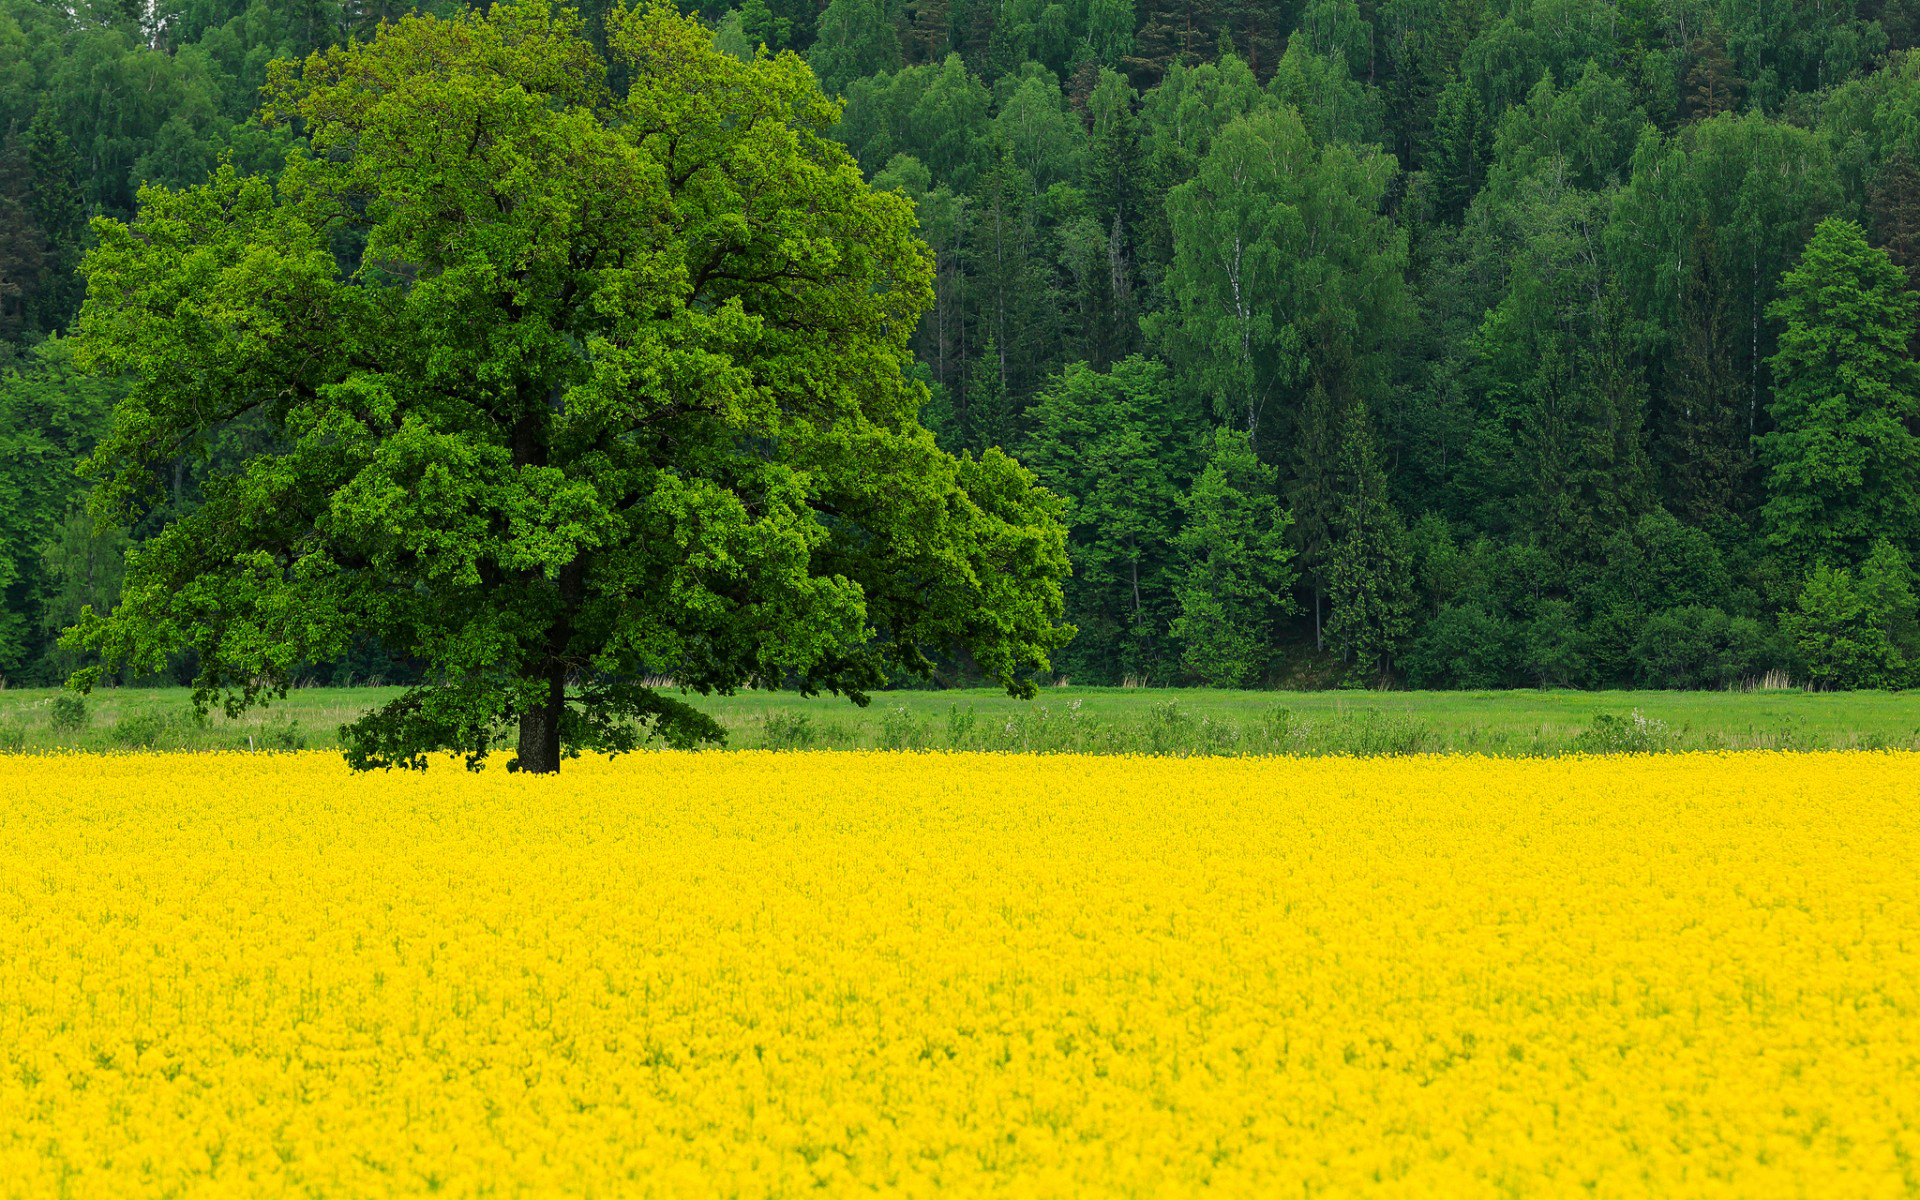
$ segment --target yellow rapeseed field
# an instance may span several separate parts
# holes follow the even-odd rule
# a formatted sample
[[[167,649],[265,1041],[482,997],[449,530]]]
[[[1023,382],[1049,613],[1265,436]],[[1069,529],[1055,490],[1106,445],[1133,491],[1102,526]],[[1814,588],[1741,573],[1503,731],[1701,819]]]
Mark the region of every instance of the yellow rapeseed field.
[[[1867,1197],[1920,1193],[1920,755],[1740,755],[1537,760],[1163,760],[951,755],[645,754],[540,780],[440,767],[420,776],[354,777],[331,755],[0,758],[0,1194],[25,1197],[494,1195],[673,1196],[923,1195],[1316,1197],[1333,1195]]]

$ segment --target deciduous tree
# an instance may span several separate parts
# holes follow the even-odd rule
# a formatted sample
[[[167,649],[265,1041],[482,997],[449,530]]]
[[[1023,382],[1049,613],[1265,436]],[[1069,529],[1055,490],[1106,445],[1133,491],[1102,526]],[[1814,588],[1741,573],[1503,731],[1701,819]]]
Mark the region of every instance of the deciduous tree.
[[[1273,656],[1276,621],[1291,610],[1292,552],[1286,537],[1288,519],[1276,496],[1277,472],[1259,460],[1244,429],[1217,429],[1205,464],[1184,500],[1184,523],[1177,540],[1183,569],[1175,589],[1179,611],[1171,630],[1181,649],[1182,663],[1190,677],[1209,686],[1245,686]]]
[[[431,665],[431,681],[343,730],[353,766],[421,765],[432,750],[459,750],[477,763],[516,729],[519,768],[552,772],[572,752],[626,750],[651,733],[678,744],[719,736],[714,722],[647,681],[664,675],[695,691],[791,685],[853,696],[961,646],[988,675],[1018,693],[1064,639],[1059,578],[1067,566],[1057,502],[1003,454],[950,458],[914,417],[925,390],[907,377],[907,341],[929,298],[930,264],[903,196],[874,191],[828,131],[836,111],[796,56],[740,62],[665,3],[609,16],[609,43],[626,83],[615,88],[576,18],[525,0],[452,20],[404,19],[373,40],[275,71],[265,118],[298,124],[305,142],[276,180],[223,170],[199,187],[146,189],[133,223],[100,222],[80,329],[85,362],[132,381],[91,464],[96,515],[133,514],[154,489],[153,467],[242,417],[266,422],[276,444],[207,484],[205,501],[137,550],[120,606],[85,618],[70,638],[104,662],[149,669],[180,648],[197,652],[196,699],[239,708],[285,686],[297,664],[341,655],[363,631]]]
[[[1920,378],[1909,352],[1916,302],[1902,270],[1851,221],[1830,218],[1819,225],[1799,262],[1787,272],[1769,315],[1785,324],[1772,365],[1777,381],[1770,408],[1774,429],[1758,443],[1768,494],[1761,513],[1764,538],[1791,578],[1798,579],[1814,566],[1850,567],[1860,563],[1876,539],[1885,538],[1907,554],[1920,548],[1920,442],[1912,428],[1920,418]]]

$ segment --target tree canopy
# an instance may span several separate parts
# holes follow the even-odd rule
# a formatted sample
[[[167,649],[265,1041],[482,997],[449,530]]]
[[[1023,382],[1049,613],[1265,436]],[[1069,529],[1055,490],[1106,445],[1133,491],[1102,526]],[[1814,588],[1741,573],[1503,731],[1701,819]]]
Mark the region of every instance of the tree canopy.
[[[444,486],[496,543],[427,522],[435,560],[506,572],[477,586],[537,626],[532,578],[575,550],[604,562],[654,484],[580,464],[623,368],[648,356],[723,402],[762,466],[718,454],[687,474],[743,498],[734,518],[684,503],[767,555],[782,518],[755,496],[794,495],[807,565],[791,577],[731,554],[671,600],[736,641],[778,625],[740,616],[804,574],[809,600],[787,599],[802,637],[762,674],[801,686],[836,686],[826,647],[865,629],[864,677],[905,683],[902,613],[875,560],[843,567],[866,528],[805,457],[828,443],[766,430],[798,416],[797,373],[749,382],[704,360],[806,363],[877,428],[914,405],[934,447],[921,502],[954,486],[993,523],[1039,529],[1009,457],[1065,505],[1063,621],[1080,633],[1043,653],[1076,683],[1683,687],[1787,677],[1834,687],[1905,678],[1898,669],[1842,669],[1811,631],[1875,579],[1916,566],[1908,455],[1920,261],[1920,28],[1914,2],[1798,5],[1737,0],[1317,0],[1263,7],[1209,0],[678,0],[680,30],[713,36],[668,68],[635,40],[638,16],[610,0],[498,8],[465,0],[0,0],[0,401],[17,414],[0,490],[26,499],[0,519],[0,672],[10,684],[55,682],[80,664],[115,682],[194,682],[206,666],[186,600],[169,600],[180,637],[56,643],[87,602],[110,621],[124,560],[190,562],[163,534],[204,520],[210,564],[238,561],[231,481],[308,469],[327,445],[342,487],[375,433],[344,435],[312,413],[379,412],[429,440],[488,430]],[[1229,472],[1282,530],[1281,606],[1254,622],[1212,621],[1191,577],[1234,505],[1192,501],[1226,427],[1246,434],[1259,469]],[[437,683],[456,637],[391,639],[320,604],[301,638],[249,633],[295,681]],[[174,261],[179,304],[149,347],[88,359],[77,266],[87,253],[127,279]],[[950,625],[910,635],[942,684],[1033,674],[1033,656],[968,650],[981,633]],[[108,438],[104,487],[138,486],[87,514],[71,479],[123,400],[155,422],[151,443]],[[543,377],[566,394],[546,474],[515,464],[509,429]],[[841,322],[885,311],[867,356],[805,346],[780,322],[819,298]],[[156,399],[161,375],[177,397],[222,377],[284,392],[240,410]],[[774,252],[820,270],[844,242],[845,279],[754,280]],[[691,682],[676,636],[648,641],[649,674]],[[1233,633],[1232,671],[1191,653],[1200,628]],[[674,150],[637,131],[646,104],[689,130]],[[530,489],[509,517],[494,460]],[[354,538],[386,519],[369,482]],[[699,273],[723,246],[747,277]],[[719,417],[687,411],[661,420],[711,431]],[[857,181],[883,198],[821,204]],[[662,274],[608,266],[643,249]],[[341,548],[340,579],[375,569]],[[1039,618],[985,639],[1012,648]],[[450,472],[421,441],[417,471]],[[674,429],[673,454],[713,445]],[[805,480],[778,492],[776,461]],[[1860,303],[1825,303],[1840,279]]]
[[[263,117],[298,134],[284,169],[272,178],[221,166],[204,185],[144,188],[132,222],[98,221],[78,330],[81,362],[129,383],[89,464],[96,517],[129,519],[155,494],[161,465],[233,424],[258,426],[264,445],[134,552],[120,605],[83,618],[70,640],[108,666],[154,667],[190,648],[198,698],[243,706],[366,634],[425,663],[425,682],[345,730],[355,766],[419,765],[430,750],[454,749],[479,762],[516,726],[518,767],[546,772],[580,749],[623,751],[650,734],[680,745],[719,731],[659,680],[697,691],[784,686],[864,694],[961,647],[986,674],[1019,693],[1071,632],[1059,622],[1065,549],[1057,502],[1002,452],[950,456],[915,419],[925,390],[909,376],[908,340],[929,300],[931,265],[904,198],[872,189],[829,132],[836,110],[795,55],[739,60],[716,49],[702,24],[660,4],[609,15],[610,73],[574,16],[528,0],[448,19],[415,16],[271,73]]]

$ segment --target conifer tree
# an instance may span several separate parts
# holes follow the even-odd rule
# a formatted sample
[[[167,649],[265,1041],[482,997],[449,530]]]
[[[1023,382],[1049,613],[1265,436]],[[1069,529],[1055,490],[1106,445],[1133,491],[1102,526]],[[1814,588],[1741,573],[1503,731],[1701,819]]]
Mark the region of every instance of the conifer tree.
[[[1436,217],[1457,224],[1485,182],[1487,163],[1491,150],[1491,131],[1479,96],[1467,81],[1455,78],[1441,92],[1437,106],[1431,148],[1427,156],[1427,170],[1432,178]]]
[[[1313,626],[1316,650],[1324,646],[1325,595],[1328,583],[1329,555],[1339,498],[1338,481],[1341,413],[1323,386],[1315,380],[1302,404],[1291,441],[1285,490],[1292,519],[1292,544],[1297,548],[1299,565],[1310,583]]]
[[[1561,452],[1536,486],[1551,497],[1552,518],[1540,529],[1548,544],[1565,561],[1593,560],[1611,533],[1629,526],[1654,505],[1654,489],[1645,431],[1646,395],[1643,377],[1629,350],[1624,308],[1616,294],[1608,292],[1595,303],[1586,343],[1574,349],[1572,375],[1567,381],[1566,427],[1562,431]]]
[[[912,0],[906,6],[908,32],[903,45],[910,62],[922,64],[938,64],[943,60],[949,49],[949,34],[953,7],[950,0]]]
[[[84,284],[77,272],[86,240],[86,208],[80,184],[80,163],[69,139],[57,126],[51,107],[43,105],[25,132],[23,139],[27,173],[26,214],[39,229],[46,253],[43,272],[26,313],[27,324],[46,334],[66,327],[84,295]]]
[[[1132,89],[1118,73],[1102,69],[1087,106],[1092,125],[1086,180],[1094,214],[1107,236],[1102,262],[1088,272],[1083,307],[1087,315],[1086,345],[1088,360],[1099,370],[1132,352],[1138,340],[1138,313],[1135,301],[1136,271],[1132,232],[1138,205],[1140,163]]]
[[[1030,178],[1005,154],[982,178],[968,209],[966,262],[971,280],[968,297],[974,305],[972,345],[994,344],[999,385],[1018,400],[1029,396],[1059,350],[1059,308],[1050,292],[1050,274],[1043,258]]]
[[[1349,409],[1340,440],[1338,476],[1339,505],[1334,517],[1327,569],[1330,609],[1326,632],[1328,644],[1350,664],[1350,680],[1357,684],[1385,679],[1394,655],[1410,628],[1414,602],[1411,584],[1411,553],[1405,526],[1389,501],[1369,417],[1363,404],[1355,404]]]
[[[1892,152],[1875,175],[1869,196],[1869,213],[1874,243],[1883,249],[1907,273],[1909,288],[1920,289],[1920,168],[1903,144]]]
[[[24,146],[16,134],[0,142],[0,344],[26,332],[29,311],[51,258],[46,238],[31,213],[30,174]]]
[[[1659,423],[1656,457],[1662,474],[1662,493],[1668,510],[1690,524],[1729,535],[1740,528],[1751,509],[1746,504],[1752,467],[1751,443],[1747,435],[1743,386],[1735,368],[1733,340],[1738,336],[1711,229],[1702,221],[1695,230],[1681,287],[1673,359]]]
[[[1691,120],[1708,119],[1721,113],[1735,110],[1745,86],[1727,52],[1723,33],[1717,24],[1708,27],[1688,48],[1691,59],[1683,89],[1684,114]]]
[[[990,334],[981,354],[970,366],[959,427],[961,446],[977,453],[993,448],[1011,449],[1017,442],[1015,415],[1007,386],[1005,357],[994,337]]]

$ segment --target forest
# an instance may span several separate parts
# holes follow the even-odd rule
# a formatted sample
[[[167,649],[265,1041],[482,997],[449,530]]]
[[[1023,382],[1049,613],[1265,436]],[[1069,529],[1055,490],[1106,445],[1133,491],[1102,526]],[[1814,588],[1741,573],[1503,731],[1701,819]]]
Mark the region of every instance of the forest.
[[[1006,450],[1063,500],[1072,570],[1064,615],[1078,630],[1052,667],[1078,684],[1253,686],[1902,688],[1920,684],[1920,324],[1920,1],[1815,0],[748,0],[696,10],[730,54],[798,54],[844,110],[834,132],[877,186],[909,197],[933,260],[934,302],[912,337],[926,426],[954,453]],[[178,450],[157,500],[126,525],[95,522],[77,468],[104,434],[123,385],[78,363],[70,340],[95,218],[130,219],[144,185],[198,185],[225,162],[242,175],[278,172],[295,134],[255,116],[271,63],[373,36],[383,23],[460,4],[335,0],[0,0],[0,680],[56,683],[84,663],[58,637],[82,612],[115,604],[129,552],[202,501],[210,474],[261,450],[273,432],[243,420]],[[373,642],[303,672],[320,683],[405,682],[418,664]],[[579,6],[589,31],[605,29],[605,3]]]

